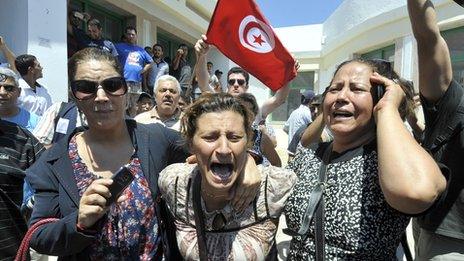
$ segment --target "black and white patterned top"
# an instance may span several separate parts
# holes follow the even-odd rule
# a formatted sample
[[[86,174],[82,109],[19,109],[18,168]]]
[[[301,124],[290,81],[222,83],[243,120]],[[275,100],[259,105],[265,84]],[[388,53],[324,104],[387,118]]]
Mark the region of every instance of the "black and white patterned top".
[[[347,151],[341,154],[332,153],[331,160],[326,173],[328,184],[324,192],[325,206],[325,248],[327,260],[395,260],[395,251],[400,242],[401,236],[408,224],[409,217],[395,210],[387,204],[379,184],[378,177],[376,144],[374,140],[370,144]],[[294,159],[288,167],[296,173],[299,179],[293,191],[286,204],[285,213],[288,227],[294,231],[298,231],[313,188],[318,181],[318,172],[324,148],[327,147],[327,143],[313,146],[307,149],[300,146]],[[305,238],[298,236],[293,237],[290,245],[289,260],[314,260],[315,253],[314,236],[314,221]]]

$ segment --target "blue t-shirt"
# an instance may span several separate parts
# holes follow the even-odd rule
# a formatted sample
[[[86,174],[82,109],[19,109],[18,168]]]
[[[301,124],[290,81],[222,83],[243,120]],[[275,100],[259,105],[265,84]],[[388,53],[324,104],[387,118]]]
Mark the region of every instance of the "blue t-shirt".
[[[124,43],[119,43],[115,45],[115,46],[119,55],[118,56],[119,61],[124,69],[124,76],[127,81],[142,82],[141,72],[146,64],[153,63],[153,59],[142,47],[135,45]]]
[[[12,117],[8,117],[2,118],[3,120],[15,123],[31,132],[33,131],[37,124],[39,120],[39,116],[33,113],[27,111],[22,108],[20,108],[20,110],[18,114]]]

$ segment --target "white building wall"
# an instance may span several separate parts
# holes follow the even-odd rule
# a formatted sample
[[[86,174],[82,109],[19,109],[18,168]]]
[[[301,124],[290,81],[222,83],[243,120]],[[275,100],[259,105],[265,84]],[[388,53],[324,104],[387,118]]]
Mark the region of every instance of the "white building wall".
[[[7,1],[9,0],[0,0],[1,7],[0,10],[0,36],[3,36],[7,44],[10,48],[15,54],[19,54],[26,53],[27,49],[28,35],[28,17],[27,13],[28,7],[28,0]],[[1,61],[5,62],[4,56]]]
[[[357,0],[353,1],[345,0],[340,6],[323,24],[323,35],[324,43],[322,47],[320,79],[319,87],[320,91],[329,84],[336,66],[345,60],[352,58],[357,55],[390,45],[395,43],[395,68],[403,77],[413,80],[417,83],[417,48],[413,37],[407,10],[406,2],[402,0],[385,0],[373,1]],[[454,2],[446,0],[433,1],[436,8],[441,29],[449,29],[462,25],[464,19],[462,10]]]
[[[211,61],[213,64],[213,74],[215,70],[219,70],[223,72],[223,74],[220,80],[222,88],[227,88],[227,73],[228,71],[231,67],[231,61],[218,50],[216,48],[212,47],[208,53],[207,60],[207,61]]]
[[[46,0],[28,0],[27,16],[28,18],[28,46],[27,53],[36,56],[43,68],[43,79],[37,80],[47,88],[52,97],[53,101],[67,101],[67,91],[68,87],[67,76],[67,58],[66,14],[66,1]]]
[[[44,78],[37,80],[47,88],[54,101],[63,100],[67,100],[67,64],[66,25],[66,1],[46,0],[21,0],[13,1],[1,0],[0,17],[0,35],[4,36],[8,45],[15,55],[28,54],[36,56],[43,68]]]

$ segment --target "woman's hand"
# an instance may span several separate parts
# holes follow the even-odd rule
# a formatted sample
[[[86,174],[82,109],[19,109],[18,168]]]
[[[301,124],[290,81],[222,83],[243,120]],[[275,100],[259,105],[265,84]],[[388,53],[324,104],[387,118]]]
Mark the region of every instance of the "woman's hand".
[[[385,92],[383,96],[374,108],[374,116],[377,120],[379,112],[383,110],[393,110],[398,112],[398,109],[403,101],[405,99],[406,95],[400,85],[392,80],[385,77],[375,72],[374,72],[370,79],[373,85],[378,84],[385,86]]]
[[[234,196],[232,200],[232,204],[235,210],[242,212],[254,199],[260,187],[261,181],[261,176],[253,158],[249,154],[247,160],[245,168],[241,175],[238,177]]]
[[[109,207],[110,206],[106,206],[107,200],[111,195],[109,188],[113,181],[112,179],[97,179],[92,182],[83,194],[80,201],[79,205],[78,218],[78,227],[82,228],[87,229],[91,227],[105,214]]]

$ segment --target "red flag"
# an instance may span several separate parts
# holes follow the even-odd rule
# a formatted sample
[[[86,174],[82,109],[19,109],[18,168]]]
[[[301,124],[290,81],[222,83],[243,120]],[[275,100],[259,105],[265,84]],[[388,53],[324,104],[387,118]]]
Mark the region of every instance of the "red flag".
[[[262,14],[258,7],[253,0],[218,0],[216,7],[207,32],[207,39],[208,43],[215,45],[223,54],[275,91],[281,88],[296,76],[295,61],[277,37],[266,18]]]

